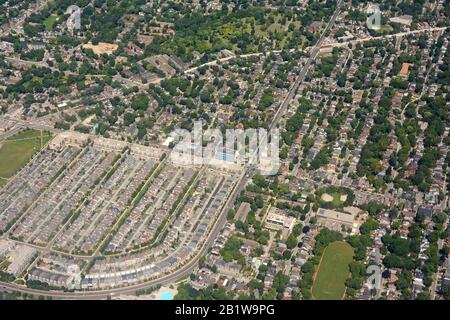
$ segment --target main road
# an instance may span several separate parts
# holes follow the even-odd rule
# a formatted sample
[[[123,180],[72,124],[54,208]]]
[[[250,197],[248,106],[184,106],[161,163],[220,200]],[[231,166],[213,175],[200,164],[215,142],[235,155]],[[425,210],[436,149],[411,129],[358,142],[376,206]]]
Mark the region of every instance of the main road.
[[[334,13],[327,24],[320,37],[313,48],[310,50],[309,57],[304,67],[303,67],[295,81],[291,87],[287,96],[275,114],[274,118],[270,126],[270,130],[271,129],[275,128],[281,118],[284,114],[291,101],[295,96],[300,85],[304,80],[307,73],[313,61],[315,61],[324,41],[329,30],[334,23],[336,19],[340,12],[340,7],[342,0],[337,1],[337,7]]]
[[[255,166],[247,166],[241,175],[236,184],[234,189],[230,195],[210,233],[206,239],[204,244],[194,257],[179,269],[165,276],[138,284],[110,289],[94,291],[79,291],[73,292],[49,291],[33,289],[10,283],[0,282],[0,290],[13,291],[41,296],[46,296],[58,299],[104,299],[111,295],[120,294],[132,294],[139,290],[153,287],[159,285],[165,285],[173,283],[188,276],[196,267],[200,258],[204,255],[211,246],[227,222],[227,211],[232,208],[236,199],[252,176],[255,171]],[[308,60],[302,69],[276,113],[270,126],[270,129],[275,128],[278,124],[282,116],[285,112],[291,101],[295,96],[300,85],[304,80],[307,73],[314,60],[316,59],[327,33],[335,21],[340,11],[340,6],[343,0],[338,0],[336,9],[315,45],[310,51]]]

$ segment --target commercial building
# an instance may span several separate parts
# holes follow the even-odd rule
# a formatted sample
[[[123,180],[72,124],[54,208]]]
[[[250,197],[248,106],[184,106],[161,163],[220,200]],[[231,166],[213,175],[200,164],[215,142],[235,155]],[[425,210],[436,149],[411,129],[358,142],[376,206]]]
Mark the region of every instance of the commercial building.
[[[341,212],[329,209],[319,208],[316,215],[318,224],[328,228],[332,230],[339,231],[339,232],[347,230],[351,230],[352,233],[356,233],[359,227],[359,223],[354,219],[356,218],[355,214]]]
[[[272,211],[267,215],[267,217],[265,223],[265,227],[269,229],[278,230],[288,229],[290,232],[294,226],[295,222],[295,218],[287,216],[281,212],[282,211],[277,209]]]
[[[251,210],[251,208],[250,204],[246,202],[242,202],[235,216],[235,219],[241,221],[241,222],[245,222],[246,219],[248,214]]]

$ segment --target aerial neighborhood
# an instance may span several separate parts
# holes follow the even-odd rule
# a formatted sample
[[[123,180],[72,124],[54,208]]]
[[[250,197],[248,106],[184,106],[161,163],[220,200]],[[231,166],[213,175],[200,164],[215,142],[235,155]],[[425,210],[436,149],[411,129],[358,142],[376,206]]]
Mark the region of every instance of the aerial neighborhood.
[[[61,299],[214,300],[450,300],[450,228],[448,224],[450,200],[450,120],[450,2],[445,0],[396,1],[324,0],[72,0],[4,0],[0,6],[0,295],[13,299]],[[278,160],[254,163],[250,140],[259,132],[275,132]],[[220,140],[229,129],[247,136],[230,142],[232,150],[222,148]],[[188,151],[187,161],[176,161],[181,146]],[[178,132],[193,132],[193,140],[180,141]],[[212,161],[196,161],[213,149]],[[276,163],[278,167],[270,174],[262,168]],[[207,133],[195,140],[198,127]]]

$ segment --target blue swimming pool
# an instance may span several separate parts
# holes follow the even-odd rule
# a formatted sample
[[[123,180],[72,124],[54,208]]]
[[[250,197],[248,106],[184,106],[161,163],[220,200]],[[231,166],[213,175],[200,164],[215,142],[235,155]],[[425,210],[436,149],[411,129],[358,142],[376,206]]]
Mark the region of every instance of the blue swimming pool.
[[[166,291],[167,292],[163,292],[160,297],[161,300],[173,300],[175,294],[174,292]]]

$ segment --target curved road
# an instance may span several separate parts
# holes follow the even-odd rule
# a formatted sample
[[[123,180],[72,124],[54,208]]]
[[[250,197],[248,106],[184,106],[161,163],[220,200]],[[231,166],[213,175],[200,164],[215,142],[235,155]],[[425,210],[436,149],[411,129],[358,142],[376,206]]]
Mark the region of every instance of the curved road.
[[[197,254],[197,255],[179,269],[172,273],[157,279],[151,280],[145,282],[124,287],[119,287],[107,290],[66,292],[60,291],[49,291],[33,289],[9,283],[0,282],[0,290],[5,289],[18,292],[63,299],[106,299],[109,295],[120,294],[132,294],[141,289],[145,289],[159,285],[163,285],[175,282],[189,275],[197,265],[199,258],[205,254],[207,250],[219,233],[226,220],[226,214],[221,214],[210,235],[207,240],[207,242]]]

